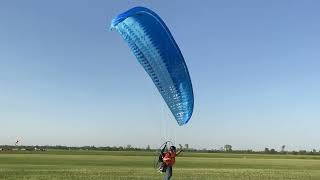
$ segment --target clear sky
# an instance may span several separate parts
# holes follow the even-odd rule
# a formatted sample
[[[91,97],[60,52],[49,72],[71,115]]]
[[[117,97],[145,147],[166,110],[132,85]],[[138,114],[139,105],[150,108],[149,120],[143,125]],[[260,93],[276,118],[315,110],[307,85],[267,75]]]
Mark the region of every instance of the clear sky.
[[[226,144],[230,144],[237,149],[263,149],[267,147],[280,149],[282,144],[291,149],[320,149],[320,82],[320,22],[319,0],[301,0],[204,1],[113,1],[69,0],[45,1],[39,0],[19,1],[3,0],[0,5],[0,144],[13,144],[18,137],[25,145],[87,145],[106,146],[130,144],[136,146],[144,147],[148,144],[155,146],[161,144],[164,139],[170,139],[182,144],[188,143],[191,147],[217,149]],[[179,127],[170,113],[149,77],[138,63],[123,40],[116,31],[109,31],[110,21],[118,14],[137,5],[148,7],[160,15],[170,29],[186,60],[194,87],[195,101],[194,115],[186,126]]]

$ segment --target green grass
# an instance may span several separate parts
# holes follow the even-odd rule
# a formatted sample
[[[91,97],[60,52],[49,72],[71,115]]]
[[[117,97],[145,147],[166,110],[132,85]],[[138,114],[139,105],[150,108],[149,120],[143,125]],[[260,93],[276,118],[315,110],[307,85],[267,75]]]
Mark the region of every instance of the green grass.
[[[40,152],[12,151],[10,152],[0,152],[0,179],[10,180],[13,179],[27,179],[25,180],[38,179],[49,180],[54,179],[58,180],[71,179],[87,180],[94,179],[116,179],[120,180],[131,179],[163,179],[153,168],[154,157],[152,152],[114,152],[92,151],[54,151]],[[318,156],[267,155],[207,153],[184,153],[182,157],[178,157],[177,162],[174,168],[174,176],[172,179],[213,179],[221,180],[228,179],[245,180],[250,179],[254,180],[275,179],[279,180],[288,179],[293,180],[320,179],[320,160]]]

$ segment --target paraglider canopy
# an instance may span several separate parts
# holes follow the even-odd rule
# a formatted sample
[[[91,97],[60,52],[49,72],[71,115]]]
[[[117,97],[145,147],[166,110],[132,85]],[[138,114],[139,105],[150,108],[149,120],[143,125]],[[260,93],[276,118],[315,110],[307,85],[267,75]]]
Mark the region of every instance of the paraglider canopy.
[[[193,90],[191,81],[187,67],[181,52],[169,30],[160,17],[154,12],[149,9],[142,7],[135,7],[113,18],[111,25],[111,29],[116,29],[128,44],[136,58],[149,75],[171,111],[177,122],[180,126],[186,124],[190,119],[192,115],[194,104]]]

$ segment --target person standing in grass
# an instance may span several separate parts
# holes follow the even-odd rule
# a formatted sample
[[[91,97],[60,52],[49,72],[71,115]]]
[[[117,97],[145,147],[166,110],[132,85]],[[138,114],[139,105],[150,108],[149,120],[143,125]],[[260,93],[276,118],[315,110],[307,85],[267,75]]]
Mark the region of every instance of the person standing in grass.
[[[160,167],[160,171],[162,172],[166,172],[165,177],[164,175],[164,180],[170,180],[172,176],[173,170],[173,168],[172,168],[175,163],[175,159],[182,151],[182,149],[177,152],[176,153],[176,148],[175,146],[171,146],[169,150],[169,151],[163,153],[162,156],[162,160],[163,162]]]

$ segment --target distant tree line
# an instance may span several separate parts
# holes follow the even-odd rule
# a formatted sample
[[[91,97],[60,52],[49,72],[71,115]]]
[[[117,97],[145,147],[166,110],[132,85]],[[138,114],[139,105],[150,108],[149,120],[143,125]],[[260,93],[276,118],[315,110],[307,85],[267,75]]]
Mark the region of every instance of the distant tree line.
[[[19,150],[38,151],[44,151],[49,149],[56,150],[85,150],[108,151],[151,151],[156,149],[151,149],[149,145],[145,148],[140,148],[134,147],[130,145],[124,146],[108,146],[104,147],[88,146],[78,146],[80,147],[72,146],[64,146],[60,145],[52,146],[47,145],[45,146],[20,146],[4,145],[0,145],[0,150],[4,151],[13,150]]]
[[[151,148],[149,144],[145,148],[133,147],[132,145],[120,146],[107,146],[103,147],[89,146],[83,146],[79,147],[75,146],[64,146],[60,145],[52,146],[47,145],[45,146],[25,146],[21,145],[17,146],[11,145],[0,145],[0,151],[11,151],[15,150],[36,151],[57,150],[79,150],[102,151],[155,151],[159,149]],[[218,149],[200,149],[190,148],[189,144],[184,145],[179,144],[179,147],[184,149],[185,152],[194,152],[217,153],[223,153],[246,154],[277,154],[282,155],[280,154],[301,155],[320,155],[320,151],[314,149],[310,151],[305,150],[293,151],[285,151],[285,145],[281,146],[281,150],[279,152],[273,148],[266,148],[262,151],[255,151],[250,149],[246,150],[233,150],[231,145],[227,144],[225,146]]]

